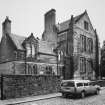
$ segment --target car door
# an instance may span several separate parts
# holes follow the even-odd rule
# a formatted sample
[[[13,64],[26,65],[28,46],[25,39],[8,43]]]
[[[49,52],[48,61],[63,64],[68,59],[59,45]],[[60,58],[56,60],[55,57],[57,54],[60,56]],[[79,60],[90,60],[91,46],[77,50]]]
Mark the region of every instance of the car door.
[[[84,82],[84,88],[86,92],[86,94],[89,94],[90,93],[90,89],[89,84],[87,81],[85,84]]]
[[[83,92],[84,86],[82,82],[78,82],[80,83],[76,83],[76,85],[77,89],[76,87],[77,93],[81,93],[82,90]]]
[[[67,89],[68,89],[70,93],[74,93],[75,91],[75,83],[71,81],[67,83],[69,84],[68,85]]]
[[[95,93],[96,89],[96,88],[90,81],[89,85],[89,89],[90,93]]]
[[[63,90],[64,91],[67,93],[67,92],[70,93],[74,93],[74,90],[75,86],[74,82],[70,81],[66,82],[65,82],[61,84],[61,87]]]

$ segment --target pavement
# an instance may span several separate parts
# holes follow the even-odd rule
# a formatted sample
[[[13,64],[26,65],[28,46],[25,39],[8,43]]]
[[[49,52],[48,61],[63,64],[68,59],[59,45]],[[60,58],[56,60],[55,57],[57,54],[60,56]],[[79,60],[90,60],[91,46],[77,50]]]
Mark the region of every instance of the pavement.
[[[0,100],[0,105],[12,105],[20,103],[24,103],[29,102],[40,100],[52,98],[57,97],[63,95],[60,93],[54,93],[45,95],[31,96],[22,98],[18,98],[5,100]],[[105,89],[105,87],[101,87],[102,90]]]
[[[53,93],[51,94],[43,95],[33,96],[21,98],[10,99],[6,100],[0,100],[0,105],[12,105],[20,103],[24,103],[29,102],[40,100],[52,98],[56,97],[61,96],[61,93]]]

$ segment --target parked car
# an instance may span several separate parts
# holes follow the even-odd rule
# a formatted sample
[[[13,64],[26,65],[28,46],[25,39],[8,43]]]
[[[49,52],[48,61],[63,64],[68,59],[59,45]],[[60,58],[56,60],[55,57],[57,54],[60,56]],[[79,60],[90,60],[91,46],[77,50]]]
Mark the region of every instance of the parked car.
[[[101,87],[97,85],[93,85],[93,83],[89,80],[63,80],[61,83],[61,87],[60,91],[64,97],[65,97],[69,95],[80,95],[82,99],[83,97],[84,99],[85,95],[90,94],[94,94],[92,93],[97,94],[99,94],[100,88]]]

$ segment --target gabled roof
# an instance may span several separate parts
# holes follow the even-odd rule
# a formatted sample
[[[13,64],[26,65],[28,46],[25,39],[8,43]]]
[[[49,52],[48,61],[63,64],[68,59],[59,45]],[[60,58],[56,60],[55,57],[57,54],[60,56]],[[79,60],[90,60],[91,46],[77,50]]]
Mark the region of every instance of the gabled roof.
[[[68,29],[69,28],[70,20],[71,22],[70,18],[69,20],[63,22],[57,25],[57,27],[59,31],[60,32]],[[83,13],[79,15],[74,17],[74,23],[78,22],[85,14],[86,13],[86,9],[84,13],[83,11]]]
[[[83,13],[74,17],[74,21],[77,22],[86,14],[84,13],[87,13],[86,9]]]
[[[69,28],[70,19],[68,20],[63,22],[57,25],[57,27],[59,31],[63,31]]]
[[[16,47],[17,49],[21,50],[25,50],[23,47],[23,43],[24,41],[29,39],[32,35],[28,36],[30,37],[21,36],[13,34],[8,34],[11,39]],[[38,43],[39,47],[39,51],[40,53],[44,53],[48,54],[55,55],[52,49],[51,48],[50,44],[46,41],[38,40],[39,45]],[[34,36],[33,35],[33,37],[34,37]]]
[[[31,42],[33,40],[39,40],[35,38],[32,32],[31,35],[26,38],[25,39],[23,42],[24,43],[30,40],[31,38]]]
[[[21,36],[14,34],[10,33],[12,34],[9,34],[9,36],[17,48],[17,49],[22,50],[24,50],[23,46],[22,45],[22,44],[26,37],[25,36]]]

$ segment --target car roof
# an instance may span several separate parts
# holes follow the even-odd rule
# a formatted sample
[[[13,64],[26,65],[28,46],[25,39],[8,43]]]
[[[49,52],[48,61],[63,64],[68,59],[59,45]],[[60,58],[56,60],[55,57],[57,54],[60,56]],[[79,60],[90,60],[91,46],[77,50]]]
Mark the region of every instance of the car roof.
[[[82,82],[83,83],[87,83],[91,81],[89,80],[76,80],[72,79],[74,80],[62,80],[63,84],[65,82],[70,82],[81,83]]]

